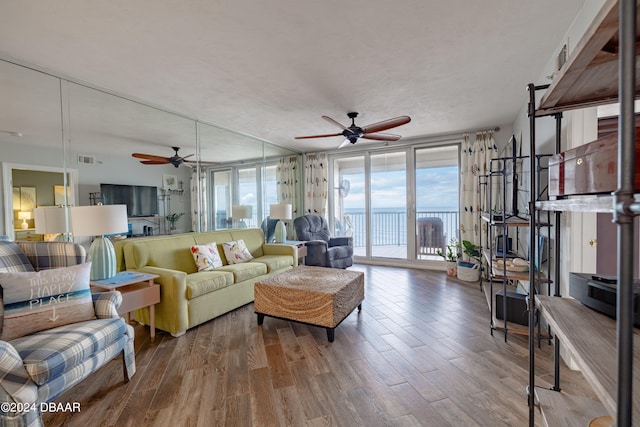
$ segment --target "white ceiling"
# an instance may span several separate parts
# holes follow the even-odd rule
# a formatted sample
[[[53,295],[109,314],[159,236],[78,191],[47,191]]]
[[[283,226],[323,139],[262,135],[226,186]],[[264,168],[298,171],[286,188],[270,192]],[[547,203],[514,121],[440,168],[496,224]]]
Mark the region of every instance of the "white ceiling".
[[[527,99],[525,84],[537,81],[584,0],[446,0],[322,0],[207,0],[194,1],[123,0],[115,1],[75,0],[40,2],[0,0],[0,54],[43,70],[197,119],[302,152],[333,149],[343,141],[339,138],[295,140],[294,136],[333,133],[340,130],[320,118],[324,114],[348,125],[347,111],[360,112],[356,123],[362,126],[401,115],[410,115],[412,122],[389,132],[400,134],[406,139],[511,124]],[[158,141],[158,136],[136,138],[140,148],[162,156],[157,146],[181,145],[170,141]],[[87,144],[100,143],[110,131],[106,125],[93,136],[86,135]],[[1,104],[15,111],[21,106]],[[105,109],[97,105],[95,109],[105,116]]]

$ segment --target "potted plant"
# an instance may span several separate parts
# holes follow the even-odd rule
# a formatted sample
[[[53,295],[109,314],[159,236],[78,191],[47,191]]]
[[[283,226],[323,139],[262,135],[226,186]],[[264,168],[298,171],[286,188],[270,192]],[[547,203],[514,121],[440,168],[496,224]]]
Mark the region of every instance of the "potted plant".
[[[462,255],[461,243],[456,238],[452,238],[449,243],[446,247],[446,256],[439,248],[437,255],[443,257],[447,263],[447,274],[450,276],[455,276],[457,272],[457,261]]]
[[[463,239],[462,244],[462,248],[463,252],[472,262],[458,261],[457,268],[457,275],[460,280],[474,282],[480,279],[481,252],[480,247],[469,241]]]
[[[176,230],[176,223],[184,214],[183,212],[179,213],[177,213],[173,212],[165,218],[169,221],[170,225],[170,230]]]

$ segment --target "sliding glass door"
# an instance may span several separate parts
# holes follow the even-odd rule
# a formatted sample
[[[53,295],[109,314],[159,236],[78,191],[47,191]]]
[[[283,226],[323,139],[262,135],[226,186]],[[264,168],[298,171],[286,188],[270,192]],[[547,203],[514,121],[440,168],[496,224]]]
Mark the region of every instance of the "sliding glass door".
[[[417,260],[443,260],[437,255],[439,250],[446,254],[446,242],[452,238],[459,238],[459,145],[449,145],[438,147],[415,149],[415,189],[416,211],[415,219],[416,223],[416,250],[415,255]]]
[[[407,147],[395,150],[372,152],[350,156],[334,157],[332,164],[333,184],[332,211],[333,215],[330,219],[335,235],[351,235],[354,240],[354,254],[358,257],[377,259],[436,261],[443,260],[437,254],[451,237],[458,237],[459,183],[459,143],[442,146],[413,148]]]
[[[371,248],[370,252],[372,257],[396,258],[407,259],[407,192],[406,151],[370,155],[370,198]]]

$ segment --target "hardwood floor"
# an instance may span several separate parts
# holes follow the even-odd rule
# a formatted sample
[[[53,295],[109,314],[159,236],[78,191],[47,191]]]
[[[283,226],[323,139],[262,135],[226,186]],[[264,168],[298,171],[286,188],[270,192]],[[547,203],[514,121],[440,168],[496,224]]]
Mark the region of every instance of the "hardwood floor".
[[[121,360],[117,359],[59,398],[57,402],[81,402],[81,413],[45,413],[45,425],[52,426],[399,426],[522,426],[528,425],[528,411],[525,390],[528,380],[528,345],[526,337],[510,335],[507,344],[499,331],[490,336],[488,309],[485,298],[477,285],[448,278],[443,272],[357,265],[352,268],[365,272],[365,298],[361,312],[354,311],[336,330],[335,341],[328,344],[325,330],[267,317],[260,328],[250,304],[191,330],[178,339],[158,330],[155,343],[150,343],[148,328],[136,324],[136,358],[138,371],[130,383],[123,383]],[[593,397],[592,391],[579,373],[562,366],[562,390],[578,395]],[[545,342],[538,352],[536,373],[540,381],[552,382],[552,347]],[[542,425],[539,414],[536,424]]]

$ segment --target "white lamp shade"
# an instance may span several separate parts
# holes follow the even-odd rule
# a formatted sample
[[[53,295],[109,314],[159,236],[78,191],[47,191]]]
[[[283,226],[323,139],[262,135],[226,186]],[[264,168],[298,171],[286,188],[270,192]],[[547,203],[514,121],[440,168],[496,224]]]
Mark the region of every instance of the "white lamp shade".
[[[236,205],[232,206],[232,217],[235,219],[247,219],[252,217],[252,206],[250,205]]]
[[[32,213],[28,211],[19,211],[18,214],[18,218],[22,220],[28,220],[32,219]]]
[[[273,219],[289,220],[292,219],[292,204],[270,204],[270,218]]]
[[[68,232],[67,231],[65,209],[58,207],[40,207],[34,209],[35,231],[38,234],[59,234]]]
[[[79,206],[70,208],[72,229],[75,236],[95,236],[111,234],[123,233],[128,231],[128,222],[126,205],[94,205],[92,206]]]

